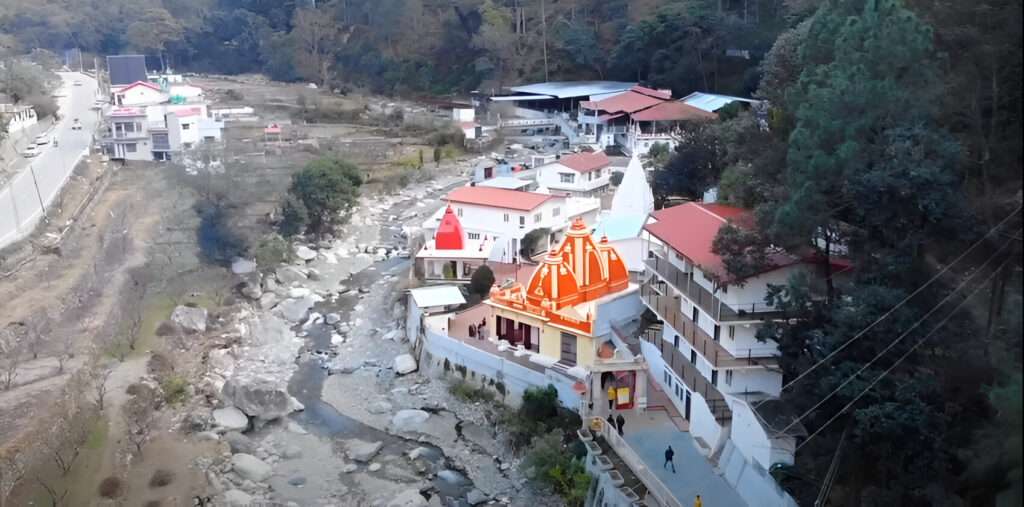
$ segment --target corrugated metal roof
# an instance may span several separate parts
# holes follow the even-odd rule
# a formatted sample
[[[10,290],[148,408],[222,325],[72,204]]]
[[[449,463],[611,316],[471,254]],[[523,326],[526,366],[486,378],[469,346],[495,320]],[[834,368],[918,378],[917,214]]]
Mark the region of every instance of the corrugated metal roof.
[[[458,287],[451,285],[443,285],[410,289],[410,292],[416,305],[421,308],[464,304],[466,301]]]
[[[560,98],[588,97],[594,95],[625,91],[636,85],[638,83],[607,81],[569,81],[567,82],[547,82],[511,87],[510,90],[517,93],[544,95]]]
[[[609,215],[602,218],[595,228],[593,234],[595,238],[607,237],[609,241],[616,241],[638,237],[647,219],[647,215],[632,213],[631,214]]]
[[[460,203],[524,211],[531,211],[554,196],[537,193],[477,186],[464,186],[452,190],[445,198],[448,202]]]
[[[709,112],[713,112],[733,102],[738,101],[749,103],[755,103],[760,101],[752,99],[717,94],[713,94],[701,92],[694,92],[682,99],[682,102],[702,110]]]

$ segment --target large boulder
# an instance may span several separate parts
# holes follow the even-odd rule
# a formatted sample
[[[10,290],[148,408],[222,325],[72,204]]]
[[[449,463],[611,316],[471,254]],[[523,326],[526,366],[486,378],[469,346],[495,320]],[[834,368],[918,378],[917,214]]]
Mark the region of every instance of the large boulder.
[[[208,313],[206,308],[180,305],[173,310],[170,320],[176,324],[184,331],[190,333],[201,333],[206,331]]]
[[[368,442],[357,439],[352,439],[345,442],[345,448],[346,456],[352,460],[364,463],[369,461],[379,452],[383,445],[383,442]]]
[[[396,373],[400,375],[404,375],[416,371],[418,367],[416,360],[409,354],[403,354],[396,357],[393,362],[393,368]]]
[[[233,406],[213,410],[212,417],[214,422],[219,429],[226,432],[231,431],[243,431],[247,428],[249,423],[248,418],[245,413]]]
[[[387,507],[429,507],[428,501],[424,497],[417,489],[409,489],[401,492],[384,505]]]
[[[287,299],[278,304],[273,311],[282,318],[292,323],[300,323],[305,320],[309,310],[316,304],[316,298],[312,295],[308,294],[303,297]]]
[[[256,262],[252,260],[243,258],[235,258],[232,263],[231,268],[232,272],[236,274],[245,274],[252,273],[256,270],[257,266]]]
[[[430,416],[429,412],[413,409],[407,409],[396,412],[391,420],[391,426],[393,431],[398,432],[408,432],[419,431],[422,424],[428,420]]]
[[[229,446],[231,452],[236,454],[240,453],[249,454],[256,454],[258,446],[254,441],[245,435],[236,431],[230,431],[224,434],[223,439]]]
[[[261,482],[267,480],[272,474],[272,470],[271,466],[258,458],[248,454],[240,453],[232,456],[231,461],[234,472],[244,479],[250,480],[256,482]]]
[[[221,398],[227,403],[232,405],[248,415],[262,421],[270,421],[303,409],[303,405],[288,394],[285,387],[265,378],[257,377],[247,377],[236,375],[227,380],[222,389]]]
[[[303,245],[301,245],[295,248],[295,253],[296,257],[304,261],[309,261],[316,258],[317,252]]]
[[[282,284],[286,286],[307,280],[306,275],[299,269],[293,266],[283,266],[276,269],[275,274],[278,281]]]
[[[224,499],[224,504],[229,507],[248,507],[254,504],[254,498],[243,491],[236,489],[227,490],[223,495]]]

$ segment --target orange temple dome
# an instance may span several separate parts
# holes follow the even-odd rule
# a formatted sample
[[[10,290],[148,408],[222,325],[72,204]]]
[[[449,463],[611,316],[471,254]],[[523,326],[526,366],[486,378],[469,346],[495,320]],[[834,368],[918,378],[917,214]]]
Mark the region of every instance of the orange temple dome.
[[[464,236],[462,227],[460,222],[450,206],[448,206],[445,211],[440,224],[435,234],[435,248],[438,250],[462,250],[464,247]]]
[[[556,248],[551,250],[533,274],[527,287],[526,298],[530,304],[555,309],[595,300],[605,295],[623,290],[628,286],[629,279],[628,270],[616,249],[604,238],[596,245],[589,229],[581,219],[577,218],[573,222],[562,243]]]

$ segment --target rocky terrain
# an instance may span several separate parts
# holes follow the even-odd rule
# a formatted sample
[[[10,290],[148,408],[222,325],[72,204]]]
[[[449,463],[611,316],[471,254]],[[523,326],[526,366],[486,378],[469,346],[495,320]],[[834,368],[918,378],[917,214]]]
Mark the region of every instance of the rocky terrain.
[[[197,390],[211,402],[183,419],[196,439],[222,441],[220,456],[198,458],[195,465],[204,470],[212,491],[227,505],[243,505],[266,500],[292,505],[350,505],[401,506],[505,504],[558,504],[530,490],[501,440],[492,407],[462,402],[449,395],[447,381],[420,376],[404,335],[404,292],[411,263],[405,250],[405,240],[439,204],[440,191],[461,181],[451,178],[382,198],[364,198],[349,224],[332,239],[294,245],[294,263],[257,271],[255,264],[241,259],[232,266],[248,304],[240,305],[225,327],[231,345],[211,351]],[[196,311],[180,309],[172,318],[179,326],[200,329],[204,320]]]

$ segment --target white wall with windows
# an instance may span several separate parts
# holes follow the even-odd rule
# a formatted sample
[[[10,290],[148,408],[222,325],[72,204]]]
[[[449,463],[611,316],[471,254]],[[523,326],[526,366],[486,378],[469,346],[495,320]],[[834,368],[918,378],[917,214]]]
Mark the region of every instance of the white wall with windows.
[[[641,341],[641,352],[648,363],[652,374],[668,396],[679,413],[685,416],[686,412],[686,397],[690,396],[690,432],[694,437],[702,439],[710,448],[715,445],[721,435],[722,427],[715,419],[704,398],[699,393],[690,391],[683,381],[676,376],[661,358],[660,352],[652,343],[645,341]]]
[[[609,187],[612,170],[611,166],[588,172],[579,172],[563,165],[557,161],[538,168],[537,179],[539,185],[552,189],[568,192],[573,195],[584,196],[602,192]]]

